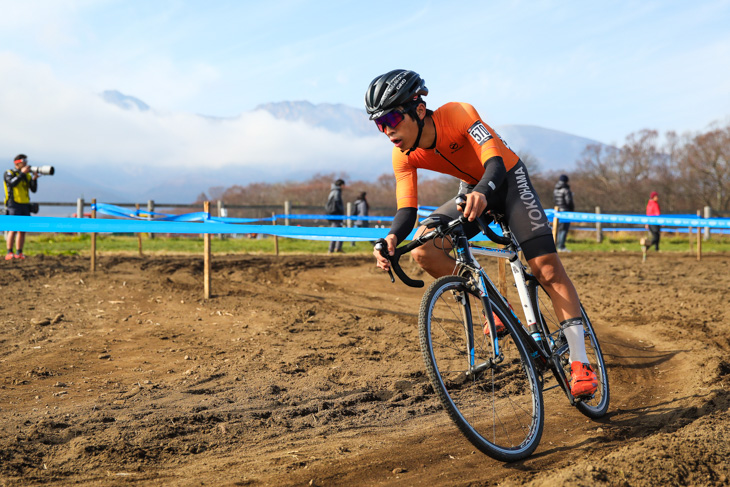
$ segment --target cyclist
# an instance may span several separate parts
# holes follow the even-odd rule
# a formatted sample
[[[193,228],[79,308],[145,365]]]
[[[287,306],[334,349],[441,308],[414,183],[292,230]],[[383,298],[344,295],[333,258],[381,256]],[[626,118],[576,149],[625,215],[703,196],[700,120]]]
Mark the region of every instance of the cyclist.
[[[450,220],[457,218],[461,210],[468,221],[464,229],[470,239],[480,231],[475,219],[489,210],[505,215],[509,226],[519,243],[533,273],[549,295],[570,349],[571,373],[571,393],[577,397],[593,395],[597,388],[597,378],[590,365],[585,350],[583,324],[577,292],[559,259],[547,218],[529,178],[525,165],[492,128],[484,122],[472,105],[452,101],[434,111],[427,109],[423,97],[429,93],[424,81],[417,72],[399,69],[378,76],[370,83],[365,96],[366,109],[370,117],[393,144],[392,161],[396,182],[397,211],[386,241],[388,253],[392,256],[398,244],[408,236],[417,219],[417,169],[426,169],[460,178],[459,194],[466,194],[466,205],[458,210],[452,199],[430,215]],[[454,273],[455,260],[432,241],[412,251],[413,259],[434,278]],[[390,269],[389,261],[374,249],[377,266],[384,270]],[[424,233],[427,228],[420,226],[416,235]]]

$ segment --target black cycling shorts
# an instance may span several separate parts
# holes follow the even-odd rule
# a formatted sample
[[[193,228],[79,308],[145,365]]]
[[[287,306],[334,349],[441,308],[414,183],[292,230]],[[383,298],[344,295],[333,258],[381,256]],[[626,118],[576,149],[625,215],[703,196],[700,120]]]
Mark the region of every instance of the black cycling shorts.
[[[16,203],[7,207],[7,215],[24,216],[31,216],[31,204],[22,204]]]
[[[505,181],[489,198],[487,209],[497,213],[505,215],[505,219],[528,261],[539,256],[557,252],[552,235],[552,231],[538,196],[530,181],[527,169],[522,161],[518,162],[507,174]],[[434,211],[432,216],[443,215],[451,221],[461,215],[452,199]],[[479,225],[475,222],[465,224],[465,231],[468,238],[472,238],[480,232]],[[459,194],[465,194],[473,191],[473,186],[461,182],[459,189]]]

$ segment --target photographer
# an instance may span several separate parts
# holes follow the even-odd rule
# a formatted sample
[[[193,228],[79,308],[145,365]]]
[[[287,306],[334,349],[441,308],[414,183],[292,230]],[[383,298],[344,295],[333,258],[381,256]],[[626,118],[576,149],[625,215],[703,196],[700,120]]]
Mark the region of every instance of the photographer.
[[[31,206],[29,192],[37,192],[37,185],[38,171],[31,171],[31,167],[27,163],[27,156],[23,154],[19,154],[14,161],[14,169],[7,170],[4,175],[5,203],[7,215],[31,216]],[[7,238],[7,253],[4,260],[19,259],[25,259],[23,252],[23,246],[25,238],[25,232],[19,231],[8,231]],[[16,237],[16,253],[13,255],[13,241]]]

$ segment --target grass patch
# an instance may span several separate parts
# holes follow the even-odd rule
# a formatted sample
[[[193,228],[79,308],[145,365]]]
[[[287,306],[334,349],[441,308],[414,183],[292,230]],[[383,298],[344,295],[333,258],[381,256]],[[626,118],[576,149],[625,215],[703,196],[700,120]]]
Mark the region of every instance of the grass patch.
[[[35,234],[27,233],[24,251],[27,255],[90,255],[91,239],[89,234],[76,235],[68,234]],[[594,233],[583,231],[569,233],[567,248],[575,252],[587,251],[594,252],[640,252],[639,239],[647,235],[643,232],[604,232],[602,242],[597,244]],[[203,240],[201,236],[171,236],[156,234],[153,239],[143,233],[142,242],[142,252],[148,254],[203,253]],[[220,238],[215,234],[210,241],[213,254],[258,253],[271,254],[275,252],[274,238],[270,236],[259,238]],[[139,253],[139,245],[137,236],[131,234],[119,235],[97,234],[97,251],[101,253]],[[300,253],[327,254],[329,242],[278,237],[279,253]],[[662,252],[688,253],[690,248],[687,234],[663,233],[660,248]],[[707,241],[702,240],[702,251],[707,253],[720,252],[730,252],[730,236],[717,234]],[[343,253],[372,253],[372,245],[368,242],[343,242]],[[691,236],[694,253],[696,238],[696,234]]]
[[[617,252],[641,252],[641,247],[638,240],[645,237],[648,243],[651,239],[648,232],[603,232],[603,241],[598,244],[594,232],[584,231],[570,232],[565,246],[572,251]],[[662,232],[659,248],[661,252],[689,253],[690,249],[690,237],[692,244],[692,253],[696,252],[697,236],[695,232],[691,236],[686,233],[678,234],[667,232]],[[725,252],[730,251],[730,235],[722,234],[713,234],[709,240],[701,240],[702,253]],[[650,252],[654,251],[653,247]]]
[[[74,235],[64,234],[26,234],[26,241],[23,251],[28,255],[91,255],[91,234]],[[152,254],[203,253],[203,238],[199,236],[192,237],[157,235],[152,238],[143,234],[141,245],[143,254]],[[220,239],[216,234],[211,237],[211,250],[214,254],[257,253],[273,254],[275,250],[275,238],[268,235],[261,238],[228,238]],[[116,235],[98,234],[96,238],[97,253],[139,253],[139,241],[137,235]],[[279,253],[327,253],[329,242],[278,237]],[[354,246],[349,242],[344,242],[342,248],[344,253],[353,253],[372,252],[372,245],[367,242],[356,242]]]

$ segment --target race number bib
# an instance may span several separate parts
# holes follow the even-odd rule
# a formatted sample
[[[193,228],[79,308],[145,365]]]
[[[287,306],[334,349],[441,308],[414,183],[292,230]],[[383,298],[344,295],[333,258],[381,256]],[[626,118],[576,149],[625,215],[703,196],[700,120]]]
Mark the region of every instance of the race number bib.
[[[477,120],[468,130],[469,135],[474,139],[477,144],[482,145],[488,141],[492,138],[492,134],[488,131],[481,121]]]

